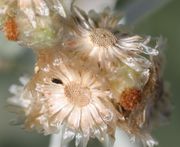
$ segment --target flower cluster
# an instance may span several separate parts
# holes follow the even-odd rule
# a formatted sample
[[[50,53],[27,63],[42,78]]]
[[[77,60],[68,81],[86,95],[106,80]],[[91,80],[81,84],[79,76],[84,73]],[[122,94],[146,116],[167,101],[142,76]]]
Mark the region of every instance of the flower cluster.
[[[59,133],[63,134],[61,138],[61,146],[68,144],[71,140],[75,139],[75,145],[78,146],[86,147],[90,138],[97,138],[104,143],[111,147],[110,140],[114,139],[115,129],[119,128],[125,131],[133,138],[140,140],[144,146],[152,146],[156,144],[150,134],[154,124],[162,120],[158,118],[167,118],[170,112],[168,96],[162,76],[162,70],[161,66],[163,60],[161,55],[163,42],[162,38],[152,38],[149,36],[142,36],[126,31],[125,26],[120,23],[122,16],[113,13],[109,8],[99,14],[92,10],[88,14],[73,4],[73,2],[60,0],[12,0],[11,2],[4,0],[0,4],[0,26],[8,39],[16,41],[22,45],[33,49],[37,56],[37,61],[34,70],[34,75],[28,80],[23,80],[23,86],[14,86],[10,88],[10,92],[15,95],[7,101],[13,106],[17,107],[19,111],[15,112],[21,112],[20,117],[26,129],[34,129],[46,135]]]

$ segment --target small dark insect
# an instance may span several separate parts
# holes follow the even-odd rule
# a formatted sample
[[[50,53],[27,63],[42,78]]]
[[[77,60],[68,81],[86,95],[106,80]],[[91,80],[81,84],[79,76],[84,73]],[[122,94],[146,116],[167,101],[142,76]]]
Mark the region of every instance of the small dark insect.
[[[58,84],[63,84],[62,80],[55,78],[53,78],[52,81],[53,83]]]

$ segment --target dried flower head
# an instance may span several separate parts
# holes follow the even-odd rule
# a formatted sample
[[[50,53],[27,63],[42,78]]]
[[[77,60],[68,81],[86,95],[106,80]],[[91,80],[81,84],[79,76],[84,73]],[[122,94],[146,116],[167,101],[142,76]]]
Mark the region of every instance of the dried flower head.
[[[0,12],[1,26],[5,28],[5,33],[8,39],[11,40],[17,41],[24,46],[30,47],[34,49],[50,48],[56,46],[61,39],[61,35],[63,34],[64,29],[66,25],[62,25],[64,22],[64,18],[68,17],[69,6],[64,1],[60,0],[51,1],[41,0],[14,0],[11,2],[6,1],[8,0],[3,0],[0,5]],[[13,22],[12,20],[13,17]]]
[[[96,137],[103,142],[109,133],[109,136],[113,136],[114,134],[116,118],[116,112],[113,106],[109,100],[109,91],[104,88],[104,87],[96,75],[86,70],[80,69],[75,69],[68,64],[61,62],[57,64],[57,60],[55,60],[46,67],[40,67],[39,71],[35,74],[33,78],[28,84],[26,88],[31,94],[33,98],[32,102],[28,109],[30,111],[26,116],[25,124],[26,128],[36,128],[40,132],[47,134],[51,134],[56,133],[63,130],[66,135],[62,138],[62,142],[66,140],[76,139],[76,147],[83,142],[87,144],[89,139]]]
[[[100,65],[103,69],[104,68],[112,69],[113,66],[117,66],[121,62],[122,62],[138,72],[145,71],[149,69],[151,65],[151,63],[148,59],[144,57],[144,55],[149,56],[154,56],[158,55],[157,47],[152,48],[148,45],[151,41],[151,37],[142,37],[138,35],[134,35],[128,34],[123,32],[123,27],[119,26],[120,19],[106,12],[107,10],[103,13],[98,15],[91,15],[96,13],[92,12],[88,15],[77,7],[73,7],[73,12],[75,24],[74,30],[74,34],[64,43],[67,48],[71,48],[75,53],[85,59],[90,59],[91,63],[93,61]]]
[[[108,9],[99,14],[93,11],[86,13],[74,5],[74,1],[52,0],[54,1],[38,0],[14,0],[13,11],[9,11],[11,7],[11,3],[3,2],[6,7],[0,15],[4,22],[2,23],[7,36],[10,40],[17,40],[22,44],[37,49],[37,62],[35,66],[35,73],[30,81],[22,87],[15,86],[11,92],[16,95],[9,99],[10,104],[18,107],[23,116],[23,120],[25,128],[30,129],[34,129],[47,135],[56,133],[61,134],[60,142],[62,147],[74,139],[76,146],[85,147],[90,139],[97,137],[100,141],[105,142],[107,146],[113,146],[108,142],[113,139],[116,126],[130,134],[131,138],[139,139],[144,146],[151,147],[158,143],[149,135],[153,125],[152,120],[157,121],[159,117],[166,118],[169,112],[167,95],[161,74],[161,58],[159,53],[162,46],[162,39],[152,39],[148,36],[144,37],[130,33],[124,30],[124,26],[120,25],[121,17],[112,15]],[[11,16],[8,12],[13,12]],[[163,109],[165,105],[168,109]]]
[[[116,72],[111,73],[111,72],[107,75],[106,76],[107,79],[106,80],[108,83],[110,91],[111,89],[112,96],[111,98],[113,102],[119,109],[120,113],[124,115],[124,117],[126,117],[138,107],[142,100],[143,99],[142,92],[149,79],[149,71],[148,71],[144,73],[140,73],[135,71],[126,65],[121,65]]]

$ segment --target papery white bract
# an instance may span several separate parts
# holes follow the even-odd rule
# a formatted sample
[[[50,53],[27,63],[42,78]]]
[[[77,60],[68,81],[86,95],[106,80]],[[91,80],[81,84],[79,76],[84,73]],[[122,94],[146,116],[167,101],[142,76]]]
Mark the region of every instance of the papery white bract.
[[[25,119],[26,119],[26,115],[28,115],[29,111],[29,106],[30,106],[32,101],[32,97],[30,93],[25,90],[25,85],[28,83],[29,79],[27,76],[23,76],[25,77],[20,77],[19,82],[20,80],[21,85],[12,85],[9,89],[10,93],[14,95],[13,96],[7,99],[8,107],[9,110],[17,114],[18,118],[12,121],[14,122],[11,123],[16,124],[23,124]]]

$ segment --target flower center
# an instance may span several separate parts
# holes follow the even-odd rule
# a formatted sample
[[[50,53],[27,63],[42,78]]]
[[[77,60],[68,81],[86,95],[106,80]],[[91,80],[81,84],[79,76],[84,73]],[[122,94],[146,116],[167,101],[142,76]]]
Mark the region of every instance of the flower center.
[[[112,46],[117,42],[117,38],[109,31],[105,29],[97,28],[98,29],[94,29],[90,34],[90,39],[93,44],[99,47],[104,47],[104,48]]]
[[[83,107],[89,104],[90,103],[91,93],[89,89],[85,87],[83,87],[79,84],[75,82],[70,82],[69,84],[65,86],[64,91],[65,95],[68,99],[70,103],[72,103],[77,106],[82,107]]]

